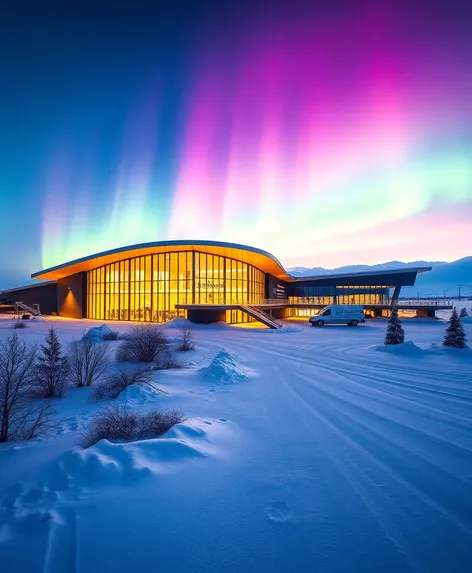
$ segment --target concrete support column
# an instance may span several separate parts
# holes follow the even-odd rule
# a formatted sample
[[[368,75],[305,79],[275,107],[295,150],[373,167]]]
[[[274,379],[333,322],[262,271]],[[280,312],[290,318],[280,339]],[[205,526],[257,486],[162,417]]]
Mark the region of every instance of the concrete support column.
[[[396,285],[393,293],[392,298],[391,304],[393,305],[397,302],[398,302],[399,297],[401,288],[401,285]]]
[[[433,308],[418,308],[416,311],[416,316],[419,317],[435,318],[435,309]]]
[[[270,313],[273,318],[280,319],[282,319],[286,317],[286,312],[284,312],[288,309],[280,308],[282,309],[272,309]]]
[[[187,309],[187,317],[190,322],[207,324],[217,322],[226,322],[226,314],[225,310],[215,309]]]

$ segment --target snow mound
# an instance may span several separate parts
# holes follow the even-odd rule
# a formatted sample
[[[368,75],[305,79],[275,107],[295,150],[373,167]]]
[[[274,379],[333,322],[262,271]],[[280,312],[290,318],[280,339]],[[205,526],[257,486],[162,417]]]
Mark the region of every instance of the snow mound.
[[[452,356],[469,359],[472,359],[472,350],[469,348],[462,348],[446,347],[433,344],[425,350],[428,354],[433,355],[442,356],[447,355]]]
[[[233,326],[225,322],[201,323],[194,323],[184,318],[180,317],[172,320],[166,323],[165,326],[166,329],[180,329],[183,327],[188,327],[194,330],[202,330],[202,331],[222,329],[229,329]]]
[[[220,350],[215,356],[209,365],[202,369],[203,376],[207,379],[220,384],[233,384],[249,377],[249,371],[233,356],[224,350]]]
[[[93,494],[104,488],[129,486],[149,476],[168,474],[180,470],[182,466],[193,460],[203,459],[219,451],[216,446],[217,439],[225,436],[227,432],[227,419],[202,419],[196,418],[177,425],[160,438],[126,443],[112,443],[107,440],[102,440],[86,450],[77,448],[67,451],[51,462],[37,484],[29,487],[17,483],[0,493],[6,494],[0,500],[0,543],[41,531],[51,523],[62,525],[66,523],[67,503],[79,501],[85,495]]]
[[[291,325],[283,325],[281,329],[271,330],[271,332],[277,332],[281,334],[286,334],[291,333],[302,332],[303,328]]]
[[[137,404],[141,405],[155,402],[163,393],[154,382],[145,383],[145,382],[131,384],[122,391],[116,401],[126,404]]]
[[[180,317],[172,320],[167,323],[166,324],[166,328],[181,329],[179,328],[188,327],[193,327],[195,326],[192,322],[187,319]]]
[[[104,340],[106,335],[112,334],[116,334],[118,337],[118,333],[110,328],[107,324],[103,324],[103,325],[89,329],[85,334],[82,339],[83,341],[100,342]]]
[[[186,460],[206,457],[215,451],[211,434],[217,433],[217,427],[224,423],[220,420],[191,419],[176,425],[161,437],[133,442],[113,443],[105,439],[86,449],[77,448],[63,454],[50,474],[49,486],[50,490],[58,490],[82,491],[105,485],[128,485],[151,474],[162,474],[175,470]]]
[[[421,348],[416,345],[412,341],[408,341],[403,343],[394,345],[377,345],[372,347],[372,349],[379,352],[383,352],[391,354],[408,356],[421,354],[424,352]]]

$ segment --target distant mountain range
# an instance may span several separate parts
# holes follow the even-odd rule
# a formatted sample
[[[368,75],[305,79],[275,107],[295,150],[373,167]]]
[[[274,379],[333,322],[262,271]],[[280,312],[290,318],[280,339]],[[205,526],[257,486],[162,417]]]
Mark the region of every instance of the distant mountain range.
[[[414,287],[403,287],[401,292],[402,296],[409,295],[414,296],[418,293],[422,296],[444,296],[449,297],[458,295],[460,287],[461,295],[472,296],[472,255],[449,263],[441,261],[418,261],[410,262],[392,261],[375,265],[352,265],[344,266],[333,269],[327,269],[320,267],[309,268],[305,267],[295,267],[287,270],[294,276],[324,276],[336,273],[378,271],[408,267],[431,266],[433,271],[422,273],[418,276]]]

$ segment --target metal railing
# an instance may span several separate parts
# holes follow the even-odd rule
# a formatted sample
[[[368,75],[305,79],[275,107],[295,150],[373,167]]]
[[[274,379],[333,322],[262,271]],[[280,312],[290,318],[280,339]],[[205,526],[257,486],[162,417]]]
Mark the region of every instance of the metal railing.
[[[40,316],[41,314],[39,304],[35,304],[31,306],[21,301],[17,301],[16,303],[15,301],[15,310],[16,314],[19,314],[19,309],[21,309],[27,312],[28,312],[34,316]]]
[[[432,299],[408,299],[404,300],[400,299],[396,302],[400,306],[427,306],[431,307],[440,306],[448,306],[452,307],[455,301],[454,300],[442,299],[430,300]]]
[[[258,320],[270,328],[276,329],[281,328],[282,325],[273,317],[268,313],[252,305],[244,304],[239,304],[240,308],[250,316]]]

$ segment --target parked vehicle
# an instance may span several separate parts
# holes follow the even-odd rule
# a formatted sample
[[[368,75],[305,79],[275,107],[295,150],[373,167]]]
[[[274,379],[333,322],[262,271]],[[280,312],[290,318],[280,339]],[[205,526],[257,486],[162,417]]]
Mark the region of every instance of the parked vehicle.
[[[308,319],[312,326],[323,326],[326,324],[346,324],[349,326],[356,326],[360,323],[365,323],[365,317],[362,305],[329,305],[324,308],[317,314]]]

